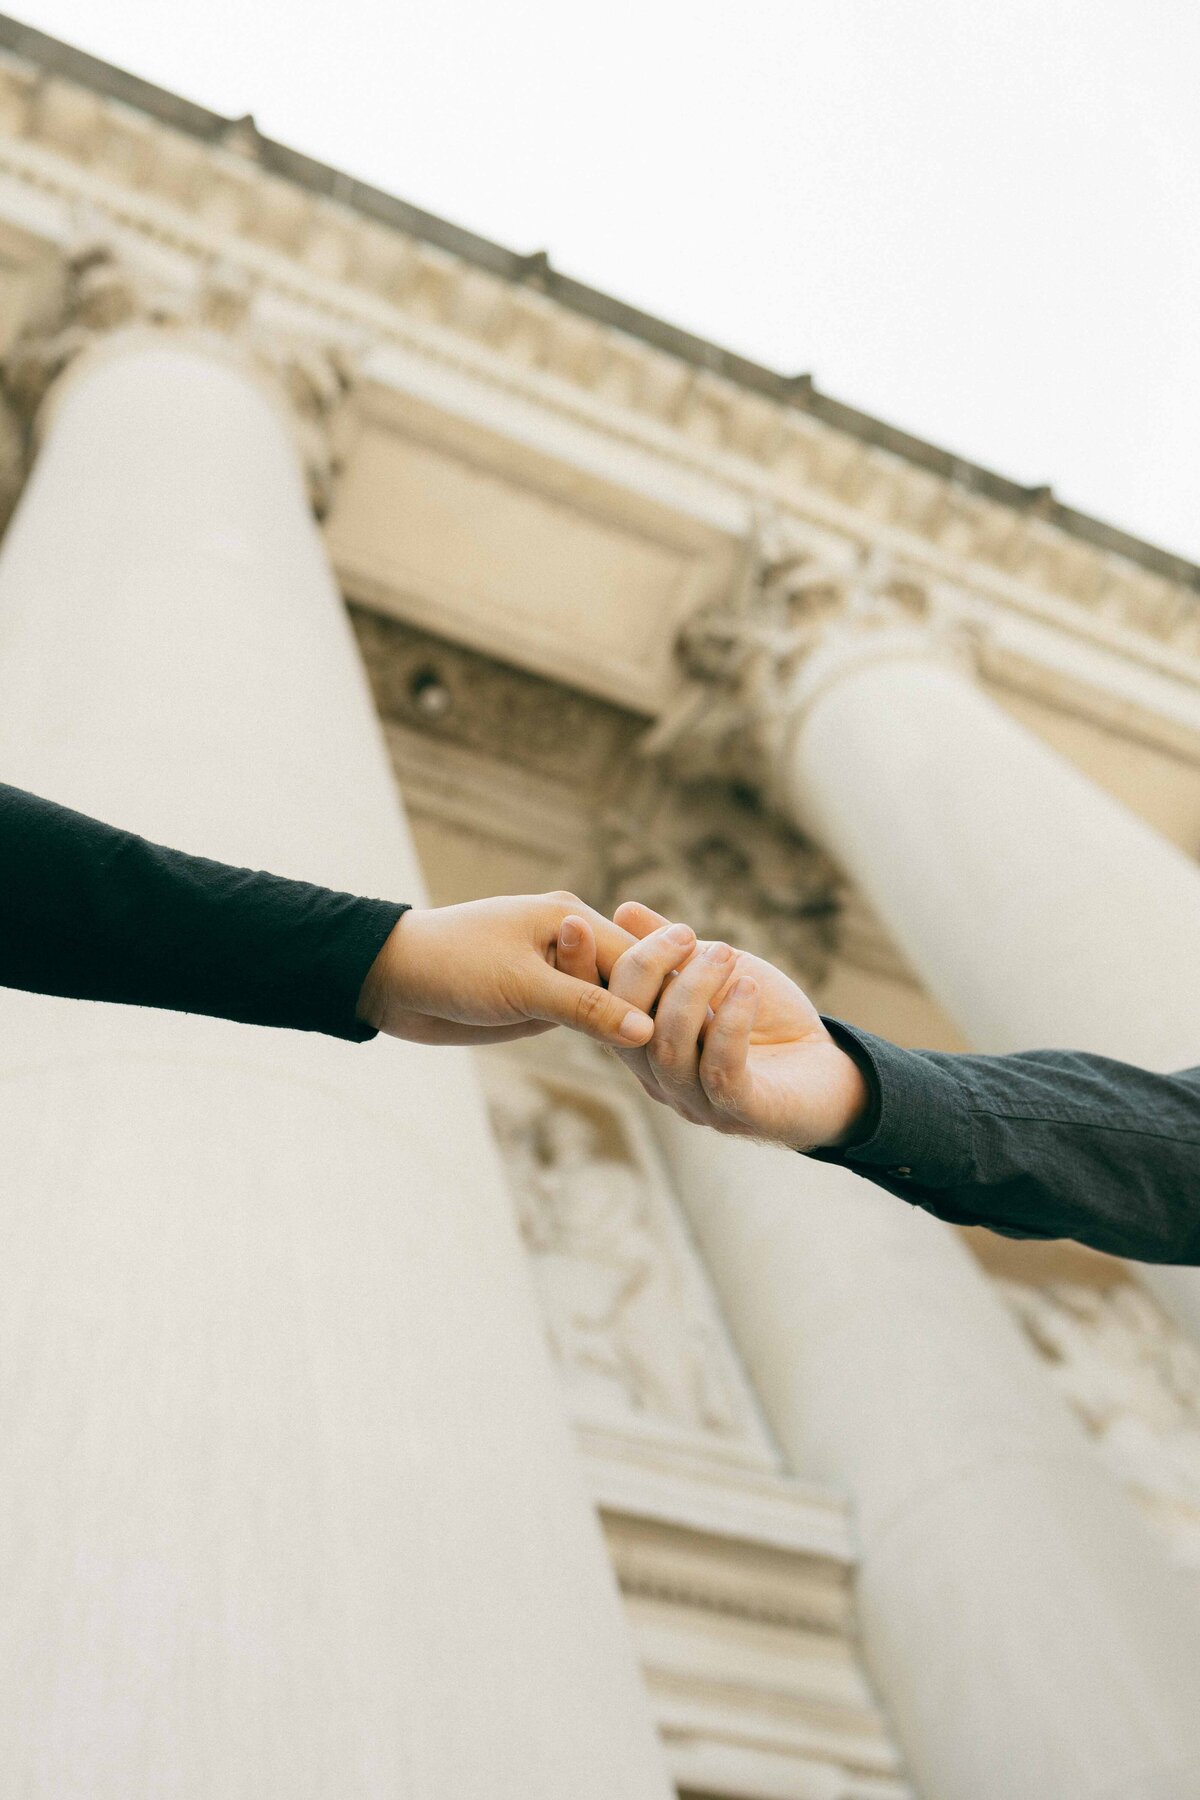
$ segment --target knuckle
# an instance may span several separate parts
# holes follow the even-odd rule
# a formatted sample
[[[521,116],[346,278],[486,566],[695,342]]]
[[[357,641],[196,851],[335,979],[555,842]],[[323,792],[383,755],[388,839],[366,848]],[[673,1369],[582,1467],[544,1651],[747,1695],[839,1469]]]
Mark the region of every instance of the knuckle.
[[[580,911],[583,905],[578,896],[569,890],[559,889],[548,893],[543,897],[547,902],[563,908],[567,911]]]
[[[577,995],[575,1001],[575,1023],[581,1026],[595,1023],[605,1010],[606,996],[599,987],[584,987]]]
[[[661,958],[660,953],[656,953],[655,946],[646,939],[626,951],[622,959],[639,975],[658,975]]]
[[[702,1078],[705,1091],[714,1102],[719,1104],[729,1095],[732,1085],[729,1071],[717,1062],[708,1067],[702,1066]]]
[[[721,1113],[733,1113],[737,1111],[740,1097],[740,1077],[719,1055],[702,1058],[700,1066],[700,1080],[704,1093],[713,1109]]]
[[[715,1111],[725,1114],[731,1114],[737,1111],[737,1097],[736,1088],[727,1075],[721,1074],[713,1078],[709,1078],[705,1085],[706,1094]]]

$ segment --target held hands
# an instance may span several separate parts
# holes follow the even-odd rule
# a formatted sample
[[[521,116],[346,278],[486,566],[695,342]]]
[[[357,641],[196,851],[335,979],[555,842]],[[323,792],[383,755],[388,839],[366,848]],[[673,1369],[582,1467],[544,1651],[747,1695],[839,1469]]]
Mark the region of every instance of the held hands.
[[[628,1049],[648,1040],[654,1024],[644,1009],[596,984],[608,976],[619,958],[637,939],[565,891],[534,896],[504,897],[435,908],[411,909],[397,922],[367,974],[358,1000],[358,1018],[389,1035],[436,1045],[485,1045],[541,1033],[558,1024],[569,1025],[607,1045]],[[590,974],[582,977],[557,965],[560,926],[566,916],[580,918],[588,933]]]
[[[572,1026],[618,1052],[651,1097],[695,1122],[729,1133],[768,1139],[799,1148],[837,1145],[852,1137],[868,1106],[867,1086],[857,1064],[835,1043],[803,990],[768,962],[722,944],[698,941],[690,926],[673,924],[638,902],[625,903],[611,922],[566,891],[407,911],[394,927],[367,975],[358,1002],[358,1018],[389,1035],[436,1045],[486,1045],[545,1032],[557,1024]]]
[[[866,1080],[854,1060],[835,1043],[809,999],[795,983],[768,962],[723,944],[699,941],[687,925],[673,925],[641,903],[629,902],[618,909],[613,923],[637,941],[613,959],[606,973],[594,915],[584,908],[571,911],[559,925],[557,967],[582,981],[607,979],[609,996],[654,1016],[653,1036],[638,1047],[615,1046],[649,1095],[689,1119],[724,1132],[772,1140],[800,1149],[836,1145],[852,1137],[868,1106]]]

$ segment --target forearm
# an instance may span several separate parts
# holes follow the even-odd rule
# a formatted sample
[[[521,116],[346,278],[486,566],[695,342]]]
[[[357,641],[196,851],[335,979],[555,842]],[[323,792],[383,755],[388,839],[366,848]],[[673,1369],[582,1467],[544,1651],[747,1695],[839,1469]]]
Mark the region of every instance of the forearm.
[[[992,1058],[906,1050],[838,1021],[826,1020],[827,1027],[863,1068],[872,1091],[873,1107],[851,1143],[812,1152],[819,1159],[842,1163],[901,1197],[955,1223],[975,1223],[1017,1237],[1071,1237],[1105,1251],[1143,1261],[1200,1263],[1200,1068],[1165,1076],[1085,1053],[1046,1050]]]
[[[215,1015],[249,1023],[318,1031],[357,1042],[373,1035],[373,1026],[356,1016],[359,990],[404,907],[186,855],[10,787],[0,788],[0,985],[59,995]]]

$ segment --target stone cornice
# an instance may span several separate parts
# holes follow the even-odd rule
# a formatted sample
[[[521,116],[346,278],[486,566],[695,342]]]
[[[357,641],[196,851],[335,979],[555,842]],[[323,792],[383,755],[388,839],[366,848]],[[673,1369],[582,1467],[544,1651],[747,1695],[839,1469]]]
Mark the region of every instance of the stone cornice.
[[[930,579],[920,566],[877,549],[853,557],[777,514],[760,517],[747,543],[741,574],[722,599],[695,612],[684,627],[678,651],[687,680],[645,740],[644,750],[674,765],[767,785],[797,719],[824,686],[854,663],[895,656],[944,659],[996,690],[1008,689],[1052,710],[1080,718],[1118,738],[1139,742],[1187,763],[1200,763],[1200,697],[1194,684],[1167,683],[1098,646],[1068,644],[1043,622],[1017,620],[985,605],[963,584]]]
[[[967,465],[932,466],[913,455],[914,442],[880,428],[870,443],[852,429],[862,415],[774,396],[666,348],[580,311],[531,264],[521,280],[368,214],[350,201],[333,198],[263,165],[252,126],[201,137],[190,119],[167,126],[143,110],[14,56],[0,62],[0,175],[69,211],[81,202],[108,216],[116,230],[178,255],[236,264],[272,304],[302,309],[352,346],[393,341],[460,368],[707,479],[751,508],[765,503],[861,545],[882,544],[933,578],[965,583],[986,602],[1027,615],[1189,684],[1200,680],[1200,570],[1097,524],[1087,537],[1046,497],[986,490]],[[49,42],[27,33],[28,48]]]
[[[316,201],[329,201],[352,216],[423,243],[508,284],[547,295],[559,307],[665,352],[674,359],[787,409],[801,409],[834,428],[956,484],[961,490],[984,495],[1200,591],[1200,567],[1057,501],[1047,486],[1025,487],[818,391],[808,374],[784,375],[577,281],[553,267],[545,250],[523,255],[506,248],[264,136],[251,117],[229,120],[43,33],[0,15],[0,50],[33,71],[38,82],[66,81],[98,99],[166,126],[206,148],[246,159]]]

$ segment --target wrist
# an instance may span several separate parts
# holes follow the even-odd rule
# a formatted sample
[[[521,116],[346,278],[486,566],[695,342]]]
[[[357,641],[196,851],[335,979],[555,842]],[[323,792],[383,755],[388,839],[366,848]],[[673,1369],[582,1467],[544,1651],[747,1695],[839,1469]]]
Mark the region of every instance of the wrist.
[[[865,1072],[856,1058],[831,1040],[831,1054],[836,1061],[835,1094],[831,1134],[823,1137],[817,1148],[842,1148],[854,1142],[864,1135],[868,1121],[874,1111],[874,1092]]]
[[[874,1089],[861,1064],[828,1033],[806,1075],[793,1129],[782,1136],[789,1147],[805,1151],[843,1148],[868,1134],[875,1107]]]
[[[401,942],[407,921],[412,918],[412,909],[408,909],[392,928],[367,972],[360,990],[356,1010],[357,1019],[377,1031],[387,1032],[389,1017],[393,1012],[403,987]]]

